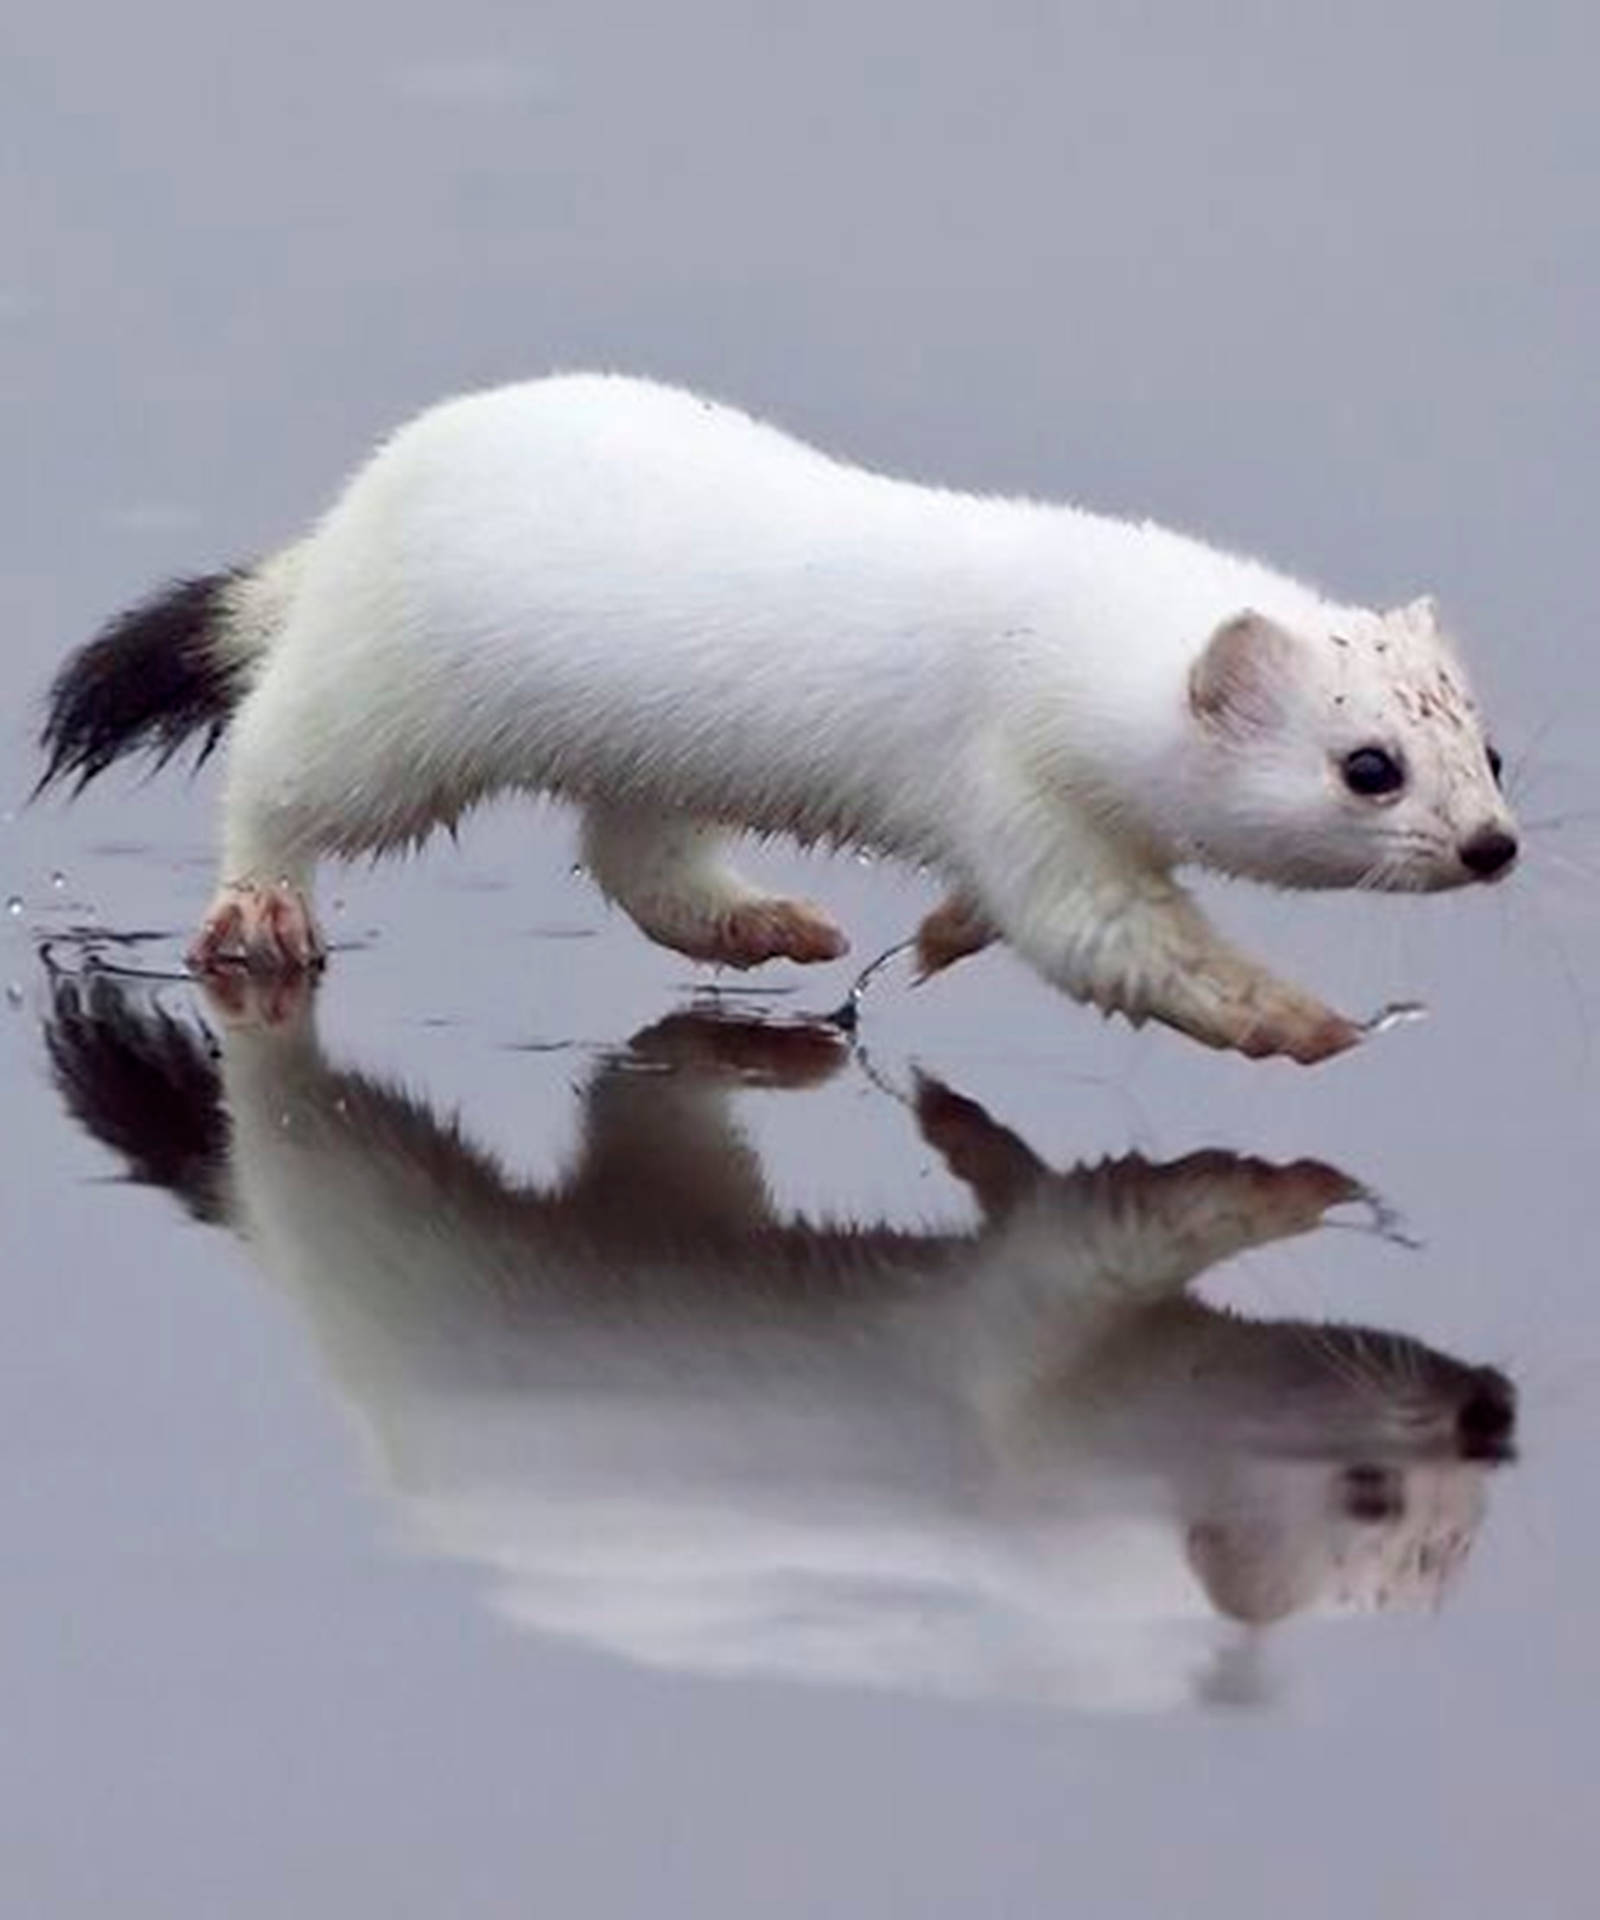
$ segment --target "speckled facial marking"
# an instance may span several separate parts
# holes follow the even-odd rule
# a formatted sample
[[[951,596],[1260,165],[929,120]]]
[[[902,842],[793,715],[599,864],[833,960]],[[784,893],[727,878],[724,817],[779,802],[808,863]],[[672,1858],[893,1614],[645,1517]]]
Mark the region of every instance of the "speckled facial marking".
[[[1188,699],[1205,757],[1204,805],[1182,793],[1175,837],[1193,859],[1280,885],[1430,891],[1494,878],[1509,870],[1516,853],[1516,828],[1497,783],[1484,726],[1464,668],[1429,601],[1385,613],[1355,608],[1315,610],[1296,625],[1247,609],[1218,626],[1191,673]]]
[[[1327,671],[1326,702],[1330,761],[1336,769],[1342,756],[1368,746],[1378,748],[1403,761],[1405,788],[1379,805],[1366,803],[1366,825],[1384,867],[1375,885],[1422,889],[1452,886],[1479,876],[1462,863],[1461,848],[1486,832],[1514,837],[1514,827],[1491,770],[1483,721],[1460,662],[1430,600],[1385,613],[1354,613],[1332,634],[1319,656]],[[1362,800],[1340,793],[1337,797],[1358,829],[1362,821]]]

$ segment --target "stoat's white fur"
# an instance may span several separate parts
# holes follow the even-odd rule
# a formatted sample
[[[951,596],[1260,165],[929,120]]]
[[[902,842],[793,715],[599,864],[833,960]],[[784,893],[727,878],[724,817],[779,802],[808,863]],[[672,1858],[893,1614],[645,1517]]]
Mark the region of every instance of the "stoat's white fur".
[[[923,961],[932,969],[998,935],[1067,993],[1135,1018],[1159,1017],[1213,1044],[1315,1059],[1352,1042],[1356,1030],[1223,944],[1170,876],[1186,861],[1290,885],[1430,888],[1468,880],[1462,845],[1510,829],[1464,677],[1426,602],[1386,616],[1339,604],[1263,566],[1156,527],[1028,501],[977,497],[898,481],[837,462],[727,406],[639,380],[585,374],[458,398],[422,416],[377,453],[306,542],[239,589],[226,647],[264,651],[231,737],[221,900],[199,954],[297,960],[312,943],[297,906],[320,857],[408,843],[504,788],[559,794],[582,807],[584,856],[600,885],[657,941],[720,962],[832,958],[844,938],[820,910],[763,896],[723,865],[723,841],[739,830],[853,844],[929,865],[947,877],[951,898],[923,929]],[[1351,794],[1339,777],[1344,754],[1373,743],[1404,759],[1406,790],[1381,802]]]

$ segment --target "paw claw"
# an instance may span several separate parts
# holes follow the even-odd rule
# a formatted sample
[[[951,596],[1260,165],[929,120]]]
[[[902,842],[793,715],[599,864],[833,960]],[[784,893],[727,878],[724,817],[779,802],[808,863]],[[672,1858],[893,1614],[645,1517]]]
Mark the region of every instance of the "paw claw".
[[[1308,1021],[1283,1037],[1277,1050],[1303,1065],[1312,1065],[1333,1057],[1359,1044],[1365,1037],[1361,1029],[1340,1015],[1328,1011],[1319,1017]]]

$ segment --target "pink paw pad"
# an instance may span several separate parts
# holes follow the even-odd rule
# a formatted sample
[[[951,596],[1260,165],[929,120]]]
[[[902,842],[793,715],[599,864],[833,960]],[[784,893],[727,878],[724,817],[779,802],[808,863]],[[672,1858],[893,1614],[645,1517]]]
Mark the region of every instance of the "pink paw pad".
[[[252,972],[269,975],[293,974],[314,970],[322,964],[326,950],[304,894],[286,881],[263,886],[251,882],[232,882],[220,888],[188,953],[187,960],[195,971],[204,973],[220,967],[241,966]]]

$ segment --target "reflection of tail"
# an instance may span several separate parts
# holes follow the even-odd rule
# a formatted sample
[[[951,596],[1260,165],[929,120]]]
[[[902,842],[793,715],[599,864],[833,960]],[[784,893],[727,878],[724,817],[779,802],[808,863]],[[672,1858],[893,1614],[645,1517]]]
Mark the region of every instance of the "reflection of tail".
[[[169,1189],[193,1216],[208,1223],[226,1224],[229,1127],[223,1103],[220,1072],[204,1034],[152,1003],[144,1006],[108,980],[61,979],[54,986],[52,1015],[44,1033],[55,1084],[77,1121],[125,1162],[131,1181]]]
[[[70,775],[79,790],[121,756],[147,749],[164,765],[192,735],[201,735],[201,760],[215,747],[252,678],[255,663],[271,642],[290,603],[299,570],[299,549],[291,548],[258,567],[229,570],[171,584],[115,618],[64,663],[50,689],[41,742],[49,758],[39,789]]]

